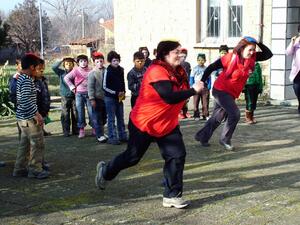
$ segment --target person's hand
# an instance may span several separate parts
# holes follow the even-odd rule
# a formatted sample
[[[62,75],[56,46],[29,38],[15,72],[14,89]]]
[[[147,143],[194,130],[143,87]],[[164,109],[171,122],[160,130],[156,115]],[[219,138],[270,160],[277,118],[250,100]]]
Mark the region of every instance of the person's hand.
[[[124,96],[125,94],[125,92],[120,92],[119,91],[118,96]]]
[[[90,100],[91,104],[94,109],[96,108],[96,103],[95,99],[91,99],[93,100]]]
[[[199,93],[204,89],[204,83],[201,81],[197,81],[199,82],[194,83],[192,87],[193,87],[196,92]]]
[[[43,117],[37,112],[34,117],[34,118],[40,126],[43,126],[44,122]]]
[[[71,90],[75,95],[76,91],[76,88],[74,88]]]

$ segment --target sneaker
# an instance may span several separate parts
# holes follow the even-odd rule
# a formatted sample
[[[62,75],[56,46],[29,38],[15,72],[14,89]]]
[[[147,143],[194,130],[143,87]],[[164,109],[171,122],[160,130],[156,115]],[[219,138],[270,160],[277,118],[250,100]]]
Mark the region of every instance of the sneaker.
[[[107,138],[103,135],[104,136],[101,136],[97,138],[98,142],[103,143],[107,142]]]
[[[35,171],[33,170],[29,170],[28,174],[28,178],[44,179],[49,177],[49,172],[45,170],[43,170],[40,172]]]
[[[96,136],[96,132],[95,128],[92,128],[92,136]]]
[[[181,197],[173,197],[171,198],[163,197],[163,207],[169,207],[167,208],[174,207],[178,209],[184,208],[188,206],[190,204]]]
[[[70,135],[70,133],[68,132],[64,132],[63,135],[65,137],[69,137]]]
[[[80,128],[78,138],[84,138],[85,136],[85,132],[84,128]]]
[[[180,113],[178,115],[179,120],[180,119],[185,119],[186,117],[184,114]]]
[[[128,138],[122,138],[118,140],[122,143],[127,143],[128,142]]]
[[[107,143],[109,144],[116,145],[120,145],[121,144],[119,140],[112,139],[108,139]]]
[[[192,118],[192,115],[187,112],[186,115],[185,113],[186,118]]]
[[[205,147],[209,147],[211,145],[207,142],[202,142],[200,141],[201,146]]]
[[[53,134],[50,132],[46,132],[48,131],[43,130],[43,135],[46,136],[51,136]]]
[[[43,170],[49,171],[50,167],[49,163],[45,161],[44,162],[43,160],[42,165]]]
[[[14,170],[13,173],[13,177],[27,177],[28,175],[28,170],[26,169],[22,169],[18,170]]]
[[[106,164],[104,161],[100,161],[97,165],[96,168],[96,172],[95,181],[96,187],[102,190],[104,190],[106,185],[106,181],[103,177],[103,169]]]
[[[234,150],[234,146],[233,146],[230,144],[225,143],[221,141],[219,143],[223,146],[225,150],[229,151],[233,151]]]

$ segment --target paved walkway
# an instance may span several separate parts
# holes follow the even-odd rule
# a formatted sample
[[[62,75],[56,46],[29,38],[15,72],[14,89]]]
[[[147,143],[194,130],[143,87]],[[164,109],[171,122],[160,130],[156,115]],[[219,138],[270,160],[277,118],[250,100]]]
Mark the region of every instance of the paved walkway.
[[[101,191],[96,189],[94,183],[95,167],[98,160],[107,160],[124,149],[127,145],[115,146],[96,143],[94,137],[88,137],[80,141],[77,137],[63,138],[61,134],[58,111],[51,113],[54,123],[48,124],[46,129],[52,132],[52,136],[46,138],[46,158],[51,165],[52,178],[42,181],[23,178],[16,179],[11,177],[17,144],[17,138],[14,120],[0,121],[0,157],[7,163],[6,167],[0,169],[0,224],[128,224],[176,224],[180,225],[185,224],[279,224],[295,225],[300,223],[300,119],[295,106],[288,107],[280,106],[258,106],[257,115],[257,125],[246,125],[241,119],[232,141],[237,150],[233,152],[225,152],[218,143],[220,128],[211,139],[211,146],[207,148],[200,147],[193,137],[196,131],[203,126],[204,121],[185,120],[180,122],[188,154],[187,154],[184,178],[184,195],[191,203],[190,207],[183,210],[162,208],[162,190],[161,184],[163,162],[160,156],[157,146],[153,144],[138,165],[120,173],[118,177],[108,185],[107,190]],[[128,109],[125,116],[128,117]]]

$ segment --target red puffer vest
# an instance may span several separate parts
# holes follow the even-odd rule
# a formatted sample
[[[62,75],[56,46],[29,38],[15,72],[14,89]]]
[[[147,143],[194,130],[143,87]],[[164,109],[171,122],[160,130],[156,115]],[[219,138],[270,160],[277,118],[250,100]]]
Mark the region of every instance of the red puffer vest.
[[[250,74],[253,72],[255,64],[256,58],[256,54],[254,54],[251,58],[247,59],[245,59],[243,65],[238,55],[231,53],[229,53],[224,56],[221,59],[223,67],[223,70],[217,79],[214,83],[214,88],[220,91],[223,91],[229,94],[235,98],[238,98],[244,87]]]

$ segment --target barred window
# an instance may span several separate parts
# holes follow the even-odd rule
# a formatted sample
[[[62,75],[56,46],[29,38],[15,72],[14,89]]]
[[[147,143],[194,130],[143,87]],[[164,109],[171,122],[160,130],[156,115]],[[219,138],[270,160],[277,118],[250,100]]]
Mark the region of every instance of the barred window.
[[[208,9],[208,29],[207,36],[210,37],[218,37],[220,34],[220,17],[221,11],[220,4],[220,0],[209,0]]]
[[[229,3],[228,7],[229,11],[229,25],[228,36],[231,37],[238,37],[242,36],[242,11],[243,9],[242,4],[242,0],[230,0]]]

